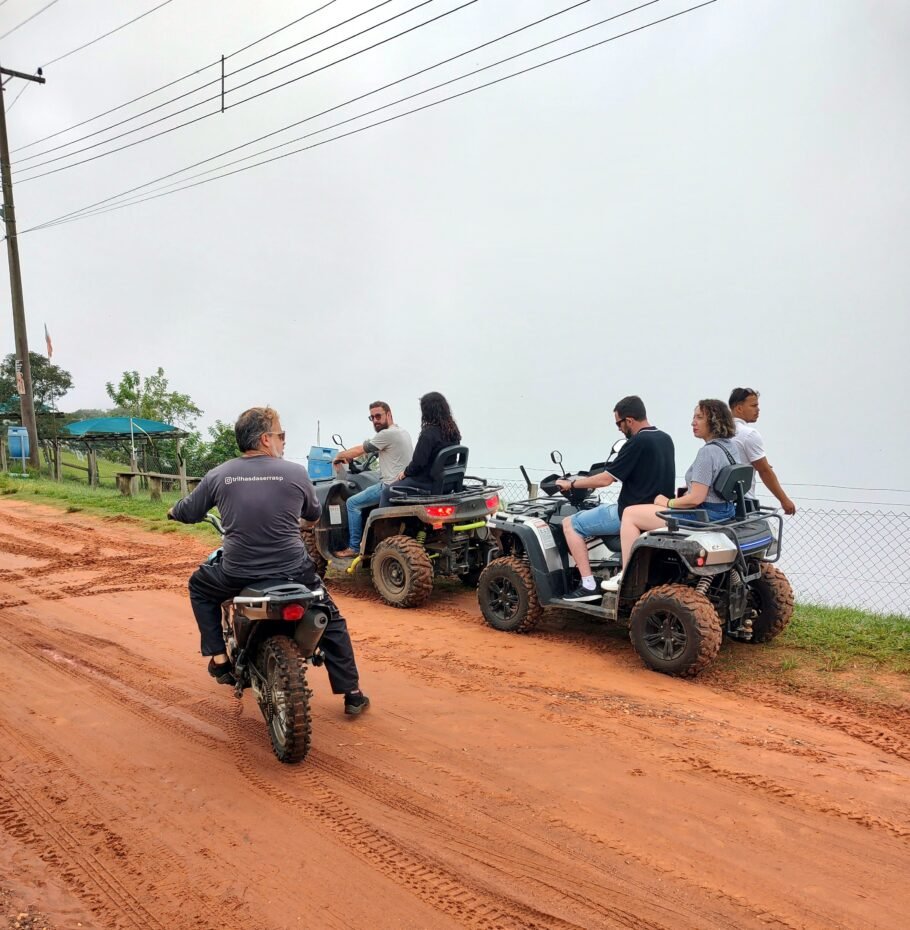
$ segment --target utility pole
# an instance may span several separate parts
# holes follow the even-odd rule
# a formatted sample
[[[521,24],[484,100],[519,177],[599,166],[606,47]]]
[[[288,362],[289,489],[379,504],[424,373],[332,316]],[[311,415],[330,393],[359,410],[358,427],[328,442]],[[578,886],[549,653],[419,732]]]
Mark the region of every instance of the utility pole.
[[[0,91],[0,172],[2,176],[3,214],[6,231],[17,366],[17,384],[20,394],[22,424],[27,430],[29,438],[30,465],[36,469],[39,465],[37,430],[32,385],[16,225],[4,96]],[[43,84],[45,80],[40,70],[37,75],[30,75],[0,67],[0,75],[7,75],[7,81],[3,81],[4,88],[9,79],[19,78]]]

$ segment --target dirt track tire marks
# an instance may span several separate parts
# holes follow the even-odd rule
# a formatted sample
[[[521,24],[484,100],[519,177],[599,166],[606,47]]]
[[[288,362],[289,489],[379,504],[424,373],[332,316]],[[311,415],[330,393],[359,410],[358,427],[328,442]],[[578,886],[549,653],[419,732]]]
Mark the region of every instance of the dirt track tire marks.
[[[227,906],[201,896],[180,876],[192,874],[185,869],[173,869],[175,853],[141,829],[128,824],[118,831],[109,824],[110,803],[35,736],[0,724],[4,745],[15,746],[15,759],[3,764],[0,780],[0,828],[17,842],[37,852],[40,858],[106,927],[151,930],[169,930],[176,926],[207,926],[211,920],[232,921],[238,918],[236,901]],[[14,768],[27,770],[29,780],[12,772]],[[78,797],[78,805],[72,810],[68,799]],[[159,867],[150,868],[149,856]],[[141,856],[133,843],[141,844]],[[35,779],[36,769],[43,777]]]
[[[269,795],[308,819],[314,819],[337,836],[346,848],[362,859],[372,868],[408,889],[421,900],[472,930],[584,930],[590,923],[578,923],[544,912],[481,886],[455,873],[435,859],[400,842],[386,831],[371,825],[355,812],[313,772],[305,766],[292,770],[294,783],[302,783],[304,801],[298,796],[287,792],[262,776],[247,752],[247,742],[256,738],[252,724],[235,714],[232,729],[232,743],[238,768],[252,789]],[[617,909],[609,917],[610,923],[598,923],[602,927],[621,927],[630,930],[656,930],[665,926]]]

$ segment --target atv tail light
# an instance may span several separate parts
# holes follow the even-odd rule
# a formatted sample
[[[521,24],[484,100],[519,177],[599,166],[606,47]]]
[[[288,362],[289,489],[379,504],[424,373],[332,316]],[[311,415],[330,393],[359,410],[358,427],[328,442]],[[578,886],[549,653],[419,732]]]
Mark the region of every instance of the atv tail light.
[[[455,513],[456,507],[453,505],[443,505],[439,506],[430,506],[426,507],[426,512],[429,517],[438,518],[451,516]]]
[[[498,494],[484,500],[488,510],[494,510],[498,508],[499,504],[499,498]]]
[[[282,619],[288,621],[298,621],[304,616],[305,610],[303,606],[299,604],[289,604],[282,608]]]
[[[700,567],[704,566],[705,562],[706,561],[704,557],[700,556],[696,559],[696,564],[699,568]]]

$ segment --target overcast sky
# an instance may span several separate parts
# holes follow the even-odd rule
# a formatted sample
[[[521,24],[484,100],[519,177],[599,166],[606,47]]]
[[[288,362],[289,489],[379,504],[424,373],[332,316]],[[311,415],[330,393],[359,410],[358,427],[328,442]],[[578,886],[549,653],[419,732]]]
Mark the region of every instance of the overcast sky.
[[[688,427],[694,402],[746,384],[762,391],[761,429],[782,483],[907,488],[908,288],[910,122],[910,4],[896,0],[719,0],[701,9],[450,102],[244,173],[114,212],[20,236],[30,348],[44,351],[43,324],[54,338],[55,359],[76,381],[63,408],[106,406],[104,383],[129,368],[148,374],[158,366],[205,411],[203,425],[263,402],[278,407],[289,435],[287,455],[304,458],[321,421],[323,442],[336,430],[352,445],[368,434],[367,403],[383,398],[416,437],[419,394],[440,389],[449,399],[475,466],[545,466],[554,446],[576,467],[601,458],[616,436],[611,409],[621,395],[639,393],[655,423],[675,436],[681,473],[698,449]],[[123,151],[29,182],[29,177],[134,141],[212,110],[212,103],[87,152],[29,169],[202,100],[211,88],[105,133],[25,161],[221,76],[219,66],[84,126],[12,154],[19,231],[120,193],[348,100],[570,5],[571,0],[479,0],[456,13],[272,93]],[[29,85],[7,117],[13,150],[118,105],[230,54],[327,2],[174,0],[133,25],[45,69],[47,85]],[[227,61],[227,103],[279,84],[460,5],[465,0],[435,0],[379,28],[233,93],[230,88],[413,7],[421,0],[398,0],[232,77],[230,72],[374,6],[379,0],[341,0]],[[61,0],[0,42],[2,66],[27,72],[154,7],[159,0]],[[633,0],[592,0],[570,13],[230,156],[237,158],[350,117],[630,8]],[[478,84],[685,9],[696,2],[665,0],[495,69],[289,147],[293,149]],[[0,35],[46,5],[45,0],[9,0],[0,7]],[[0,352],[14,351],[8,293],[1,287]],[[24,85],[15,79],[5,90],[8,107]]]

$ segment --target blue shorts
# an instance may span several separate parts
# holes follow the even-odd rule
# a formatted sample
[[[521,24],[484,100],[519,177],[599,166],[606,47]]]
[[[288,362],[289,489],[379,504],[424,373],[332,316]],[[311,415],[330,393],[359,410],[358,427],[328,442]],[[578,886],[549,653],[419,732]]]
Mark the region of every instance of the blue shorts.
[[[571,517],[571,525],[576,532],[585,537],[608,536],[618,535],[620,531],[620,521],[617,503],[600,505],[592,509],[579,511]]]

